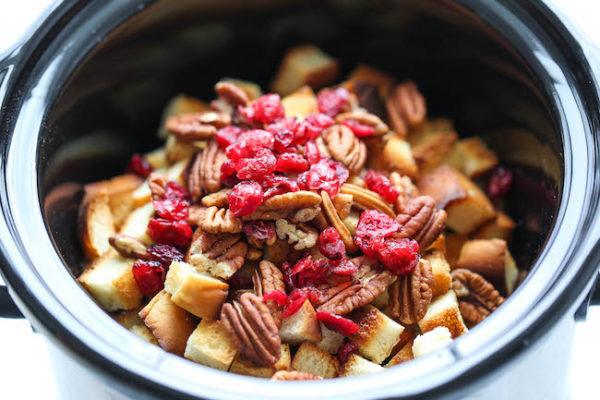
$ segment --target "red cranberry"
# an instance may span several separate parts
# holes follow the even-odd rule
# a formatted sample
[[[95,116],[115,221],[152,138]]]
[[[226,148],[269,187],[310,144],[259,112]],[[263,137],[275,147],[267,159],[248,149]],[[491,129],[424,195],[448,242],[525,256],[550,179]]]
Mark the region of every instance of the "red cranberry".
[[[353,263],[349,261],[346,257],[343,258],[336,261],[331,261],[327,264],[329,264],[329,273],[333,275],[342,276],[351,276],[357,272],[357,266]]]
[[[296,134],[299,124],[297,119],[292,117],[282,119],[274,123],[267,126],[266,130],[274,135],[274,150],[279,153],[285,152],[287,148],[295,144],[296,144]]]
[[[168,181],[165,187],[165,197],[168,198],[178,199],[187,201],[191,201],[191,196],[187,189],[182,185],[176,182],[172,181]]]
[[[237,173],[237,178],[244,180],[260,180],[263,176],[272,174],[275,170],[277,160],[271,151],[267,149],[259,149],[252,158],[245,158],[238,161],[236,165]]]
[[[191,228],[185,220],[173,221],[160,218],[154,218],[150,220],[147,228],[147,232],[154,241],[160,244],[166,244],[182,248],[188,245],[191,241],[193,233]]]
[[[371,170],[369,170],[365,176],[364,180],[367,185],[369,189],[377,193],[385,200],[390,203],[395,203],[399,195],[399,193],[392,185],[390,181],[386,176],[381,173]]]
[[[261,187],[257,182],[245,181],[236,184],[228,195],[229,209],[234,216],[246,216],[253,213],[263,201],[263,191]]]
[[[260,149],[269,149],[273,147],[274,141],[273,134],[267,131],[258,129],[254,129],[242,133],[236,142],[230,145],[226,148],[226,152],[228,159],[236,161],[245,158],[251,158]]]
[[[238,109],[242,115],[243,115],[250,121],[257,121],[265,124],[269,124],[285,117],[285,110],[281,104],[279,95],[275,94],[266,94],[257,99],[248,107],[239,107]]]
[[[275,235],[275,230],[272,225],[268,225],[263,221],[253,221],[245,223],[243,228],[244,232],[247,236],[255,238],[257,240],[267,240],[273,238]]]
[[[326,262],[313,262],[312,257],[309,255],[297,262],[291,272],[291,276],[295,276],[300,287],[308,286],[324,282],[326,279],[327,268],[326,267]]]
[[[347,169],[341,164],[335,161],[328,159],[322,159],[321,161],[311,166],[309,170],[301,174],[298,178],[299,184],[311,190],[325,190],[332,199],[337,195],[342,184],[348,179],[349,173]]]
[[[355,120],[346,120],[341,122],[341,124],[346,126],[352,130],[356,137],[368,137],[374,135],[375,131],[374,127],[369,125],[363,124]]]
[[[159,262],[164,266],[168,268],[172,261],[183,261],[184,256],[178,249],[172,246],[161,244],[152,244],[147,248],[147,252],[150,256],[151,260]]]
[[[396,232],[400,227],[399,223],[389,216],[375,210],[365,210],[360,216],[355,235],[357,244],[360,246],[364,253],[368,255],[363,246],[369,245],[368,244],[369,239],[380,238],[384,238]]]
[[[488,195],[493,201],[503,196],[507,193],[511,186],[513,181],[513,173],[508,169],[501,166],[496,168],[492,172],[489,180],[487,189]]]
[[[138,175],[145,178],[154,170],[147,160],[138,154],[134,154],[131,158],[126,168],[126,172]]]
[[[175,198],[166,198],[158,200],[152,200],[152,203],[158,215],[161,217],[171,221],[186,220],[189,214],[189,206],[187,201],[182,200]]]
[[[344,365],[347,361],[349,356],[354,353],[358,351],[358,346],[355,342],[349,341],[347,341],[339,347],[337,351],[337,356],[339,361],[341,365]]]
[[[307,160],[302,157],[301,155],[289,152],[287,152],[280,155],[277,159],[275,170],[284,173],[301,173],[309,169],[309,164]]]
[[[241,134],[243,129],[232,125],[230,125],[225,127],[218,130],[216,138],[218,146],[224,150],[230,145],[236,142]]]
[[[320,91],[317,97],[318,107],[320,112],[329,116],[330,117],[335,117],[336,115],[349,108],[350,94],[344,87],[339,87],[334,89],[324,89]]]
[[[340,260],[345,256],[346,252],[346,248],[344,243],[341,239],[341,237],[337,230],[333,227],[327,227],[319,236],[318,243],[320,252],[326,257],[332,260]]]
[[[416,267],[419,261],[419,245],[415,240],[409,239],[394,239],[388,238],[388,239],[371,242],[374,250],[377,254],[377,258],[393,273],[399,275],[405,275],[413,271]]]
[[[304,153],[305,158],[307,159],[310,165],[313,165],[319,162],[323,157],[319,150],[318,149],[314,141],[310,141],[305,144]]]
[[[324,324],[327,328],[331,330],[339,333],[345,336],[349,336],[359,331],[359,325],[349,319],[328,312],[318,311],[317,314],[317,319]]]
[[[276,175],[269,175],[262,178],[260,182],[265,190],[263,198],[265,200],[276,195],[282,194],[290,192],[294,192],[300,190],[298,183],[292,179],[284,176]]]
[[[132,267],[132,272],[138,287],[142,294],[148,298],[152,298],[153,297],[164,288],[164,282],[166,273],[164,268],[160,262],[137,260]]]
[[[325,114],[317,113],[319,114],[309,114],[300,124],[298,131],[296,144],[303,144],[310,140],[316,139],[322,132],[324,130],[334,124],[335,122],[331,117]]]
[[[237,170],[236,172],[237,161],[227,160],[221,165],[220,172],[221,172],[220,177],[220,181],[225,185],[230,187],[234,186],[241,181],[237,177]]]
[[[284,292],[280,290],[273,290],[264,294],[263,295],[263,301],[273,300],[278,304],[283,306],[287,304],[288,300],[288,297],[285,292]]]
[[[299,290],[293,290],[288,297],[288,301],[286,306],[282,314],[282,318],[286,318],[296,313],[302,306],[308,298],[308,296],[305,291]]]

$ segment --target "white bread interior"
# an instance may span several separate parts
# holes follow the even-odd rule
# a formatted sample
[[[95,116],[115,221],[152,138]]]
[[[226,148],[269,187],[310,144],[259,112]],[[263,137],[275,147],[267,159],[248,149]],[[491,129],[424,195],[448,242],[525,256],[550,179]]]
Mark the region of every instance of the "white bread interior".
[[[219,320],[215,321],[204,318],[188,338],[186,347],[184,357],[195,362],[221,370],[228,370],[232,363],[238,351],[234,346],[230,336]]]
[[[351,340],[357,343],[360,354],[377,364],[379,364],[389,357],[394,347],[399,341],[404,329],[404,327],[393,320],[373,306],[369,305],[352,312],[349,317],[361,327],[358,332],[349,336]]]
[[[339,363],[337,359],[326,351],[319,348],[312,343],[308,342],[304,342],[298,349],[292,361],[291,366],[292,369],[298,371],[308,372],[323,378],[333,378],[338,375]]]

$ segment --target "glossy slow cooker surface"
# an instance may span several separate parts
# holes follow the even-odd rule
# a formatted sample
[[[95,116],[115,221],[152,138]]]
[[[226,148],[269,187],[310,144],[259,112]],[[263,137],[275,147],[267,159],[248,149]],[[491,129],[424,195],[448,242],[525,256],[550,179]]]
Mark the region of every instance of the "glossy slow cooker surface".
[[[3,165],[6,181],[1,194],[6,223],[1,234],[15,241],[2,249],[14,267],[4,273],[29,317],[81,359],[113,379],[117,388],[160,397],[178,395],[237,398],[260,393],[263,398],[304,398],[308,396],[383,397],[404,395],[455,396],[487,381],[552,328],[552,322],[573,309],[591,283],[593,247],[597,184],[594,167],[596,162],[597,92],[585,60],[577,51],[578,45],[544,6],[538,2],[420,1],[332,1],[220,1],[96,2],[68,2],[58,8],[27,45],[20,49],[2,86],[5,97],[3,127],[9,139],[3,145]],[[122,171],[129,154],[157,147],[156,132],[162,109],[171,96],[182,93],[211,99],[213,83],[226,76],[260,82],[265,88],[286,48],[304,42],[314,43],[339,60],[345,73],[362,61],[388,72],[400,79],[415,79],[428,99],[429,115],[452,117],[461,136],[481,135],[506,163],[517,167],[516,188],[505,206],[519,223],[512,251],[521,269],[534,264],[533,273],[510,299],[485,322],[440,352],[373,376],[342,379],[306,385],[286,385],[220,372],[175,357],[130,335],[107,316],[72,278],[79,274],[83,258],[75,236],[75,216],[79,197],[78,184],[113,176]]]

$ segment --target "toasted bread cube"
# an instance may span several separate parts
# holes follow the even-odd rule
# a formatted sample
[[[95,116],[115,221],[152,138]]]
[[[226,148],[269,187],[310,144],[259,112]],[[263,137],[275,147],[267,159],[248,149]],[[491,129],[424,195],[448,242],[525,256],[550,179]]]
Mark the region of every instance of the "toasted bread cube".
[[[156,295],[139,313],[139,315],[157,340],[160,347],[169,352],[183,356],[188,338],[196,326],[197,320],[190,314],[176,305],[171,300],[171,296],[163,290]]]
[[[306,300],[300,309],[292,315],[283,319],[279,334],[283,342],[291,344],[299,344],[307,341],[315,343],[322,341],[322,335],[319,322],[317,318],[316,312],[309,300]]]
[[[143,340],[153,344],[158,345],[158,342],[152,333],[147,327],[144,322],[139,316],[139,309],[132,309],[134,310],[124,311],[119,313],[113,316],[116,321],[125,328]]]
[[[442,165],[433,172],[422,177],[418,184],[421,194],[431,196],[436,202],[437,208],[445,208],[448,215],[446,225],[459,234],[469,234],[494,217],[495,211],[490,201],[478,186],[460,172],[446,165]]]
[[[151,244],[152,240],[147,233],[147,227],[150,220],[154,215],[155,211],[152,203],[148,203],[134,210],[126,219],[119,233],[130,236],[141,241],[146,244]]]
[[[180,115],[195,112],[199,112],[209,110],[209,105],[198,99],[181,94],[171,99],[165,108],[162,115],[162,119],[158,133],[158,137],[163,139],[167,137],[168,132],[165,128],[165,124],[167,119],[172,116]]]
[[[451,332],[445,327],[436,327],[436,328],[421,335],[417,336],[414,340],[412,348],[412,352],[415,358],[429,354],[444,347],[452,342]]]
[[[165,144],[165,155],[169,163],[174,163],[190,159],[197,153],[204,149],[208,142],[204,140],[196,141],[186,141],[180,140],[173,135],[169,134]]]
[[[291,355],[289,345],[285,344],[282,344],[281,349],[281,354],[280,358],[276,364],[270,367],[257,366],[240,354],[239,353],[228,372],[250,376],[269,378],[276,372],[282,370],[289,370],[291,362]]]
[[[298,349],[291,363],[291,368],[296,371],[308,372],[323,378],[333,378],[337,376],[339,367],[339,363],[337,359],[327,352],[321,349],[309,342],[304,342]]]
[[[468,236],[455,233],[446,233],[446,258],[451,267],[452,268],[456,268],[457,262],[463,245],[469,240]]]
[[[366,82],[378,87],[379,92],[382,98],[386,98],[390,93],[395,81],[394,77],[393,77],[388,74],[366,64],[359,64],[352,72],[343,86],[350,90],[353,88],[353,84],[357,82]]]
[[[184,262],[173,261],[171,264],[165,280],[165,290],[172,295],[172,301],[179,306],[196,316],[202,318],[216,319],[227,296],[228,292],[228,284],[220,279],[216,278],[205,272],[199,272],[192,266]]]
[[[467,328],[460,313],[458,306],[458,301],[456,295],[453,290],[449,290],[445,294],[438,297],[432,301],[427,310],[426,314],[422,320],[418,322],[419,327],[423,333],[433,330],[437,327],[444,326],[448,328],[452,335],[453,339],[467,332]]]
[[[319,347],[319,348],[326,351],[331,354],[336,354],[338,349],[343,343],[345,337],[339,333],[336,332],[329,329],[323,324],[321,322],[320,327],[322,335],[322,340],[315,344]]]
[[[234,84],[245,92],[249,100],[253,100],[258,98],[262,96],[262,91],[259,85],[255,83],[249,81],[241,80],[233,78],[223,78],[222,81],[229,82]]]
[[[100,305],[104,310],[109,311],[127,310],[132,309],[140,305],[143,296],[140,292],[132,272],[132,267],[135,260],[121,257],[117,252],[111,249],[105,254],[96,260],[83,271],[78,280]]]
[[[191,334],[188,339],[185,349],[184,357],[192,361],[221,370],[228,370],[237,354],[237,350],[234,345],[230,335],[218,320],[211,320],[205,317]]]
[[[418,126],[413,127],[409,133],[408,139],[411,146],[416,146],[425,141],[429,137],[438,133],[445,132],[455,132],[454,126],[453,122],[449,119],[445,118],[436,118],[427,120],[422,124]]]
[[[451,269],[442,251],[438,250],[434,250],[427,253],[424,257],[429,262],[432,269],[434,279],[432,287],[432,298],[435,298],[447,292],[451,285],[452,278],[450,273]]]
[[[282,99],[281,103],[285,110],[286,116],[291,117],[305,118],[309,114],[319,112],[316,95],[309,86],[304,86]]]
[[[109,237],[115,233],[115,226],[113,216],[109,204],[109,199],[107,191],[104,187],[101,190],[91,189],[87,187],[79,209],[78,223],[79,227],[79,234],[83,250],[86,256],[89,260],[93,260],[104,254],[110,249],[110,245],[108,241]]]
[[[305,85],[309,86],[315,90],[319,89],[332,83],[336,80],[339,66],[337,61],[326,54],[317,47],[313,45],[302,45],[288,50],[283,59],[276,76],[271,85],[271,90],[285,96]]]
[[[369,305],[354,311],[350,314],[350,318],[361,327],[359,331],[348,337],[357,344],[360,353],[375,363],[379,364],[390,355],[394,347],[398,342],[404,330],[403,326],[397,323],[373,306]]]
[[[340,374],[340,376],[348,376],[361,375],[375,373],[380,372],[385,369],[379,365],[369,361],[360,356],[356,354],[351,354],[348,358],[347,362],[344,364],[343,369]]]
[[[495,218],[482,226],[474,235],[474,239],[491,239],[493,238],[502,239],[509,242],[516,225],[511,217],[502,211],[498,210]]]
[[[131,174],[124,175],[118,176],[107,181],[107,190],[109,198],[109,204],[113,217],[116,229],[118,230],[122,225],[131,212],[135,209],[136,205],[133,196],[134,191],[143,183],[142,178]]]
[[[441,233],[436,239],[427,249],[427,251],[440,250],[445,256],[446,252],[446,235],[445,233]]]
[[[372,301],[371,305],[372,305],[380,310],[384,309],[388,304],[389,302],[389,292],[386,290],[383,292]]]
[[[158,340],[154,336],[150,330],[143,324],[141,325],[135,325],[129,328],[128,330],[143,340],[147,342],[155,345],[159,345]]]
[[[383,158],[388,165],[393,169],[404,175],[407,175],[411,177],[415,176],[417,172],[417,166],[412,154],[410,144],[398,135],[393,134],[388,137],[383,149]]]
[[[421,176],[432,171],[443,163],[446,158],[454,149],[458,139],[457,134],[453,131],[439,131],[441,132],[430,131],[431,133],[421,139],[417,145],[411,145],[413,157],[418,167],[419,173]]]
[[[180,184],[184,184],[183,177],[183,173],[189,161],[189,157],[176,162],[167,169],[161,169],[154,171],[165,176],[167,180],[174,181]],[[135,204],[139,207],[151,201],[151,191],[148,184],[148,180],[147,180],[142,184],[134,191],[133,196]]]
[[[472,178],[479,176],[489,171],[498,164],[498,159],[494,153],[490,150],[480,138],[476,137],[470,137],[472,138],[463,139],[459,141],[456,147],[456,152],[460,162],[460,170],[469,177]]]
[[[164,146],[144,154],[144,159],[151,165],[154,170],[163,169],[168,168],[170,164],[167,158],[166,153]]]
[[[404,362],[412,360],[414,357],[412,348],[413,346],[414,339],[412,339],[404,345],[388,362],[384,367],[389,367],[400,364]]]

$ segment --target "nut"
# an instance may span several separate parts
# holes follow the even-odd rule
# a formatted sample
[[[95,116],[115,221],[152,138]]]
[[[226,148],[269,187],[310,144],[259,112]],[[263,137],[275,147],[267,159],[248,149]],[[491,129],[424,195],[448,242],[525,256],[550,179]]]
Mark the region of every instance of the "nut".
[[[293,215],[297,211],[301,209],[312,208],[317,208],[321,202],[321,197],[315,193],[308,191],[297,191],[273,196],[264,201],[252,214],[243,218],[244,221],[255,220],[274,220],[284,218]]]
[[[410,200],[414,198],[419,196],[418,188],[414,185],[409,177],[405,175],[403,176],[396,172],[392,172],[390,175],[390,180],[393,186],[399,193],[398,199],[394,205],[396,213],[401,214],[407,205]]]
[[[148,185],[152,194],[152,199],[160,199],[164,198],[165,194],[165,186],[167,183],[167,178],[161,174],[156,172],[152,172],[148,178]]]
[[[205,209],[201,217],[198,221],[198,226],[205,232],[214,234],[221,233],[236,233],[241,232],[243,227],[241,219],[236,217],[231,214],[230,210],[213,206]]]
[[[216,136],[217,129],[231,124],[231,117],[225,113],[213,111],[205,111],[179,115],[169,117],[166,122],[165,126],[167,130],[181,140],[186,141],[208,140]]]
[[[215,140],[212,140],[203,152],[198,154],[191,168],[188,179],[188,187],[194,201],[199,200],[204,193],[213,193],[218,191],[221,187],[220,177],[221,173],[221,166],[227,159],[225,152],[219,148]]]
[[[219,97],[223,98],[228,103],[233,107],[242,106],[247,106],[250,102],[248,97],[244,90],[240,88],[236,85],[231,82],[223,81],[219,81],[215,86],[215,90]]]
[[[476,325],[488,316],[492,312],[496,310],[505,300],[492,285],[480,275],[466,269],[454,269],[452,273],[453,282],[452,287],[456,294],[459,300],[459,307],[462,315],[466,323],[469,327]]]
[[[364,142],[354,135],[351,129],[343,125],[333,125],[326,130],[318,140],[322,140],[327,149],[326,153],[339,162],[346,166],[351,173],[356,173],[362,169],[365,164],[367,157],[367,149]]]
[[[403,213],[398,215],[396,219],[401,226],[399,232],[395,235],[400,238],[411,238],[419,242],[420,248],[426,250],[444,230],[447,216],[445,210],[435,210],[435,201],[430,196],[419,196],[408,203]]]
[[[323,205],[323,210],[325,215],[333,227],[337,230],[340,235],[342,240],[346,247],[347,252],[351,254],[359,250],[353,240],[351,233],[341,219],[336,210],[333,203],[330,198],[328,193],[326,191],[322,191],[321,194]]]
[[[263,249],[266,246],[273,246],[278,236],[274,233],[273,235],[265,239],[258,239],[251,235],[246,235],[246,238],[249,244],[259,249]],[[271,221],[264,221],[264,223],[270,231],[275,232],[275,224]]]
[[[284,219],[279,219],[275,222],[277,235],[280,239],[284,239],[287,235],[289,244],[294,244],[294,250],[302,250],[311,248],[316,245],[319,234],[315,229],[306,226],[302,224],[296,225]]]
[[[353,201],[353,196],[348,194],[339,193],[332,201],[335,208],[341,220],[343,220],[349,215]]]
[[[264,260],[259,263],[259,267],[255,271],[253,278],[255,294],[261,297],[266,293],[276,290],[280,290],[285,293],[285,284],[283,279],[283,275],[280,269],[276,267],[274,263]],[[265,302],[277,326],[280,327],[282,319],[281,315],[284,308],[273,300],[268,300]]]
[[[377,116],[373,114],[367,112],[361,111],[354,111],[337,115],[335,119],[337,123],[352,120],[357,122],[361,124],[370,126],[374,128],[376,136],[380,136],[385,134],[389,131],[389,127]]]
[[[241,234],[220,234],[216,235],[207,233],[198,228],[194,234],[194,237],[187,254],[187,261],[194,266],[200,271],[207,271],[216,276],[228,278],[243,265],[248,248],[247,244],[243,242]]]
[[[217,207],[228,207],[228,194],[230,191],[230,189],[223,189],[217,192],[209,194],[201,198],[201,204],[206,207],[216,206]]]
[[[425,121],[426,113],[426,106],[425,99],[413,82],[405,82],[395,87],[392,93],[388,98],[386,102],[386,106],[388,113],[388,117],[392,128],[398,135],[407,136],[408,132],[408,126],[417,126],[421,124]]]
[[[304,208],[297,211],[294,214],[291,218],[291,222],[297,223],[308,222],[314,219],[319,215],[320,211],[320,207],[313,207],[309,208]]]
[[[399,276],[397,281],[392,284],[389,290],[389,303],[391,315],[405,325],[410,325],[419,322],[425,315],[432,298],[433,273],[429,261],[421,259],[417,267],[409,274],[403,276]]]
[[[271,378],[271,380],[279,381],[294,380],[322,380],[323,378],[308,372],[298,371],[294,371],[282,370],[276,372]]]
[[[391,207],[375,192],[360,187],[352,184],[345,183],[341,185],[340,193],[352,195],[354,203],[361,208],[366,210],[373,209],[395,218],[395,214]]]
[[[112,235],[109,239],[110,245],[122,256],[126,258],[132,258],[147,259],[149,255],[146,250],[146,246],[144,243],[137,239],[127,235],[117,233]]]
[[[250,247],[247,252],[246,259],[249,261],[256,261],[261,259],[263,254],[263,250],[254,247]]]
[[[206,207],[194,204],[189,207],[189,213],[187,221],[190,225],[194,226],[198,226],[198,225],[201,221],[203,217]]]
[[[224,304],[221,311],[221,320],[225,328],[229,333],[235,346],[245,356],[257,366],[272,366],[278,361],[281,355],[281,340],[278,333],[278,329],[267,307],[259,297],[250,293],[243,293],[238,301]]]

